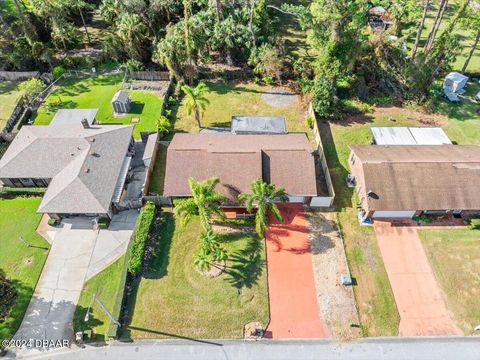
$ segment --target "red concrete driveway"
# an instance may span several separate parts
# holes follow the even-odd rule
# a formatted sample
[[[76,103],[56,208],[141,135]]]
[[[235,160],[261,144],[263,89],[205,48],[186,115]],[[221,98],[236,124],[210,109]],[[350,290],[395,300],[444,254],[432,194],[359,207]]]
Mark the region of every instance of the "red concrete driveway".
[[[328,332],[320,320],[316,298],[316,294],[312,262],[308,237],[307,221],[303,212],[303,206],[299,204],[278,205],[284,218],[284,223],[280,224],[274,219],[270,218],[270,227],[267,233],[267,255],[268,281],[270,308],[270,321],[265,336],[271,338],[323,338],[329,336]]]
[[[463,335],[461,331],[455,324],[450,315],[443,299],[438,285],[429,263],[423,246],[415,228],[411,227],[394,226],[390,223],[375,221],[375,230],[378,242],[400,316],[399,334],[403,336],[459,335]]]

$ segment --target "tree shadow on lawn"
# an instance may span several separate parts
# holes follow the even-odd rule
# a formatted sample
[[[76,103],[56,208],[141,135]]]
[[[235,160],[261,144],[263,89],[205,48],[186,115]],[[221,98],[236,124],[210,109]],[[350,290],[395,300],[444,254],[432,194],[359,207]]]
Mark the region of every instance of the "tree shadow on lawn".
[[[157,242],[148,272],[144,276],[144,278],[151,279],[159,279],[168,274],[167,268],[169,263],[170,250],[175,230],[175,223],[174,214],[165,212],[161,214],[162,221],[160,228],[160,232],[157,236]]]
[[[225,270],[227,277],[225,280],[231,284],[235,288],[240,289],[244,287],[249,288],[257,284],[264,271],[266,264],[264,257],[262,255],[262,240],[255,236],[251,236],[248,240],[246,247],[231,254],[229,256]],[[245,234],[239,233],[233,234],[226,234],[226,236],[221,236],[221,241],[225,243],[224,238],[229,242],[235,241],[245,236]]]
[[[57,96],[53,95],[54,102],[47,103],[45,104],[45,108],[46,112],[51,113],[56,113],[58,110],[63,109],[73,109],[77,108],[77,102],[70,100],[66,101],[62,101],[56,102],[60,99]]]

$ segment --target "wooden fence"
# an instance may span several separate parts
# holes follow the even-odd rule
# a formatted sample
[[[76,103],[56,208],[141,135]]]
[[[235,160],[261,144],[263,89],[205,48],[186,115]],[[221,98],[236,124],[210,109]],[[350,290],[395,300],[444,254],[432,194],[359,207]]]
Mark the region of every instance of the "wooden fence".
[[[37,71],[24,72],[8,71],[0,71],[0,81],[12,81],[25,80],[39,76],[39,72]]]
[[[27,101],[25,96],[22,96],[17,102],[14,109],[11,114],[5,125],[4,129],[0,129],[0,132],[4,131],[7,132],[11,132],[14,128],[21,116],[24,112],[27,107]]]

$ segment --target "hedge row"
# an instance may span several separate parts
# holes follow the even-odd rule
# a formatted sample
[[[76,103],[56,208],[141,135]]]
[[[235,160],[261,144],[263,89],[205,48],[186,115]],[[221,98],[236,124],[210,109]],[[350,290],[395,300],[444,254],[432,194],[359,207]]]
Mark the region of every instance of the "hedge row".
[[[134,232],[132,241],[129,252],[128,269],[131,274],[135,276],[141,273],[143,263],[145,247],[149,232],[154,219],[156,210],[155,206],[152,202],[148,202],[142,209],[138,218]]]
[[[42,196],[46,193],[46,188],[25,188],[5,187],[0,187],[0,198],[10,198],[20,196]]]

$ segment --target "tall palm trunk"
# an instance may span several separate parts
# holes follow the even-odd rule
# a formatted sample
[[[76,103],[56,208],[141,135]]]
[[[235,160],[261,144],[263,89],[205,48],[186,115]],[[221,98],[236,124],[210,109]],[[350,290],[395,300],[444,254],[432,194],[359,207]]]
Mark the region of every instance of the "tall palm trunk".
[[[464,73],[465,72],[474,53],[480,40],[480,29],[478,29],[477,32],[477,34],[474,42],[470,50],[465,62],[462,68],[462,73]]]
[[[433,26],[431,31],[428,36],[424,49],[424,52],[427,53],[429,52],[432,46],[439,28],[442,21],[445,10],[448,4],[448,0],[441,0]]]
[[[198,105],[195,105],[194,108],[194,113],[195,119],[197,122],[199,129],[203,129],[202,128],[200,120],[200,113]]]
[[[79,10],[82,22],[85,32],[87,40],[87,44],[90,44],[90,38],[86,24],[84,18],[82,9],[79,6]]]
[[[253,48],[256,48],[256,44],[257,40],[256,35],[254,30],[254,26],[255,10],[256,0],[251,0],[250,15],[249,24],[249,28],[251,35]]]
[[[412,60],[415,58],[423,29],[423,28],[425,21],[429,6],[430,6],[431,0],[426,0],[425,3],[423,12],[421,20],[418,27],[417,32],[415,43],[412,50]]]

